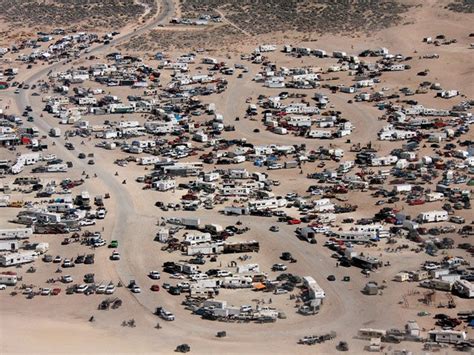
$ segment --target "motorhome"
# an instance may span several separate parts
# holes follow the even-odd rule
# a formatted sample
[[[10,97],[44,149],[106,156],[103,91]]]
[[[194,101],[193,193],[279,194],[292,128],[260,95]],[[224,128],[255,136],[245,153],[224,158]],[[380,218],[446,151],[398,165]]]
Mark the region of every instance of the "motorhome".
[[[423,212],[418,215],[417,219],[419,223],[424,223],[441,222],[448,221],[449,217],[448,212],[443,210],[438,210],[440,211],[433,211]]]
[[[362,339],[366,339],[369,340],[375,338],[381,338],[386,335],[386,331],[384,330],[368,328],[360,328],[358,332],[358,338]]]
[[[284,207],[286,206],[287,202],[285,199],[281,199],[271,198],[272,199],[259,200],[255,200],[249,201],[248,205],[250,210],[258,210],[275,209],[279,208]]]
[[[33,262],[36,258],[38,253],[29,251],[24,251],[22,252],[12,253],[8,253],[1,255],[0,256],[0,266],[4,267],[20,265],[21,264]]]
[[[473,283],[467,280],[458,280],[454,282],[453,289],[458,294],[463,297],[470,298],[474,298],[474,287]]]
[[[337,232],[337,236],[336,237],[337,239],[345,242],[366,243],[370,242],[373,237],[373,234],[369,232],[362,232],[349,231],[345,232]]]
[[[446,343],[455,344],[459,342],[466,341],[467,337],[466,332],[462,331],[450,330],[433,330],[428,332],[429,338],[429,340],[439,343]]]
[[[27,239],[32,236],[33,232],[33,228],[15,228],[11,229],[0,229],[0,240],[17,239]]]
[[[184,238],[184,243],[189,244],[194,244],[210,242],[211,240],[211,234],[209,233],[187,233]]]
[[[4,273],[0,273],[0,284],[10,286],[15,286],[17,283],[17,277],[16,273],[10,272],[2,272]]]

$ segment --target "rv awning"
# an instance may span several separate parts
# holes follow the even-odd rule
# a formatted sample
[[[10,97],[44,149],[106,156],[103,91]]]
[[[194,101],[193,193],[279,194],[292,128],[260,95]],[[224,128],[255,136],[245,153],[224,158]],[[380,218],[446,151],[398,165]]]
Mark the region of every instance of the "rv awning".
[[[262,283],[256,283],[253,285],[256,290],[262,290],[266,288],[266,286]]]

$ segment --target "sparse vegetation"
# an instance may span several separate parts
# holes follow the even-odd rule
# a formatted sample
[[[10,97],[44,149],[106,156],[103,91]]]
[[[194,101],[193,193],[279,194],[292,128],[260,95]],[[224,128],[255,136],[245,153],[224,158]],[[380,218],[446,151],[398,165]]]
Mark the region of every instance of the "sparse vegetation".
[[[217,15],[216,9],[225,14],[226,18],[252,34],[263,34],[278,31],[294,30],[299,32],[340,33],[356,31],[361,32],[368,32],[388,27],[399,23],[402,19],[401,14],[408,10],[408,6],[392,0],[355,0],[345,1],[323,0],[269,0],[265,1],[259,0],[181,0],[181,9],[184,17],[195,17],[204,13]]]
[[[52,26],[69,27],[79,25],[84,29],[103,27],[110,28],[116,28],[120,27],[144,14],[146,7],[142,4],[146,4],[151,9],[151,13],[156,10],[156,5],[154,0],[144,0],[140,3],[134,0],[25,0],[0,0],[0,17],[4,20],[16,25],[26,26]]]
[[[124,46],[125,49],[135,51],[151,51],[159,49],[168,50],[172,48],[177,49],[188,49],[204,47],[214,49],[221,47],[227,47],[239,41],[242,37],[242,33],[230,25],[222,25],[203,30],[192,30],[188,31],[170,30],[156,30],[144,35],[135,37]]]
[[[447,5],[447,8],[452,11],[456,12],[467,13],[474,13],[474,0],[457,0]]]

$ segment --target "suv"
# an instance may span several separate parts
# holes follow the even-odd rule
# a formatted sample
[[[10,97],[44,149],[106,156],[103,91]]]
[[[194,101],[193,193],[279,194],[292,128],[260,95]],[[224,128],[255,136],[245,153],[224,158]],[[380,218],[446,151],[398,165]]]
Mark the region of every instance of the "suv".
[[[173,321],[175,320],[175,316],[171,312],[167,311],[163,308],[162,307],[158,307],[156,311],[156,314],[161,318],[167,321]]]
[[[279,263],[278,264],[274,264],[272,267],[272,271],[283,271],[287,270],[287,266],[283,264]]]
[[[189,263],[194,264],[200,265],[204,265],[206,261],[202,258],[198,257],[192,259],[191,260],[190,258]]]
[[[292,259],[293,258],[290,252],[283,252],[280,258],[283,260],[288,261]]]
[[[155,280],[160,279],[160,272],[156,271],[150,271],[150,273],[148,275],[150,278]]]
[[[465,219],[463,217],[457,216],[451,216],[449,220],[450,220],[450,222],[458,224],[462,224],[465,223]]]

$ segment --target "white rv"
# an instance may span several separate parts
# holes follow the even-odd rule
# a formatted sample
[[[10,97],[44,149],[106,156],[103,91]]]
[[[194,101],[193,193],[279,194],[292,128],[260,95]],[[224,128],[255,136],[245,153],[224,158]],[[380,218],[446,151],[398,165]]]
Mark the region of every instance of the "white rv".
[[[443,211],[433,211],[423,212],[418,215],[417,219],[419,223],[424,223],[441,222],[448,221],[449,216],[447,211],[441,210]]]

